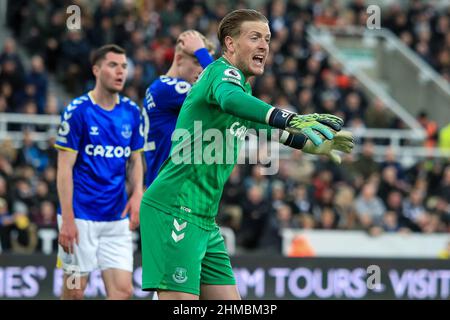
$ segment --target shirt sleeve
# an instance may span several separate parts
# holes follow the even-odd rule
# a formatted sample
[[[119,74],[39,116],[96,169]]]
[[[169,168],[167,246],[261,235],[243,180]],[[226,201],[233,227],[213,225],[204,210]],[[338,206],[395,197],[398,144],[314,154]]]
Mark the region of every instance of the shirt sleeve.
[[[144,121],[142,115],[142,113],[140,112],[138,107],[137,106],[133,109],[134,121],[134,125],[133,127],[131,140],[130,147],[133,152],[138,152],[143,151],[144,145]]]
[[[223,111],[241,118],[262,124],[267,124],[267,116],[272,108],[270,105],[246,93],[243,88],[242,84],[234,83],[231,81],[223,81],[213,89],[213,94],[215,99]]]
[[[160,109],[165,109],[172,112],[177,113],[179,112],[184,101],[191,87],[189,83],[185,81],[176,79],[173,79],[165,83],[160,82],[157,86],[151,87],[147,90],[144,106],[149,110],[149,108],[154,107]],[[149,100],[151,103],[149,104]]]
[[[213,57],[211,56],[206,48],[201,48],[194,52],[194,54],[202,67],[204,69],[211,63],[214,61]]]
[[[61,122],[59,127],[57,136],[56,141],[54,146],[58,149],[63,150],[74,152],[78,152],[83,130],[83,125],[81,109],[83,107],[70,103],[66,108],[63,113],[61,117]]]

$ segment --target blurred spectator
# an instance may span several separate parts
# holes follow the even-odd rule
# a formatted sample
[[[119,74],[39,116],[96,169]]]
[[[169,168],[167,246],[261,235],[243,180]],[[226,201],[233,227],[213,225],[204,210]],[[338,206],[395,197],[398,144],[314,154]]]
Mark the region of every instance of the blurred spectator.
[[[19,73],[22,77],[24,74],[24,69],[22,61],[17,51],[16,41],[12,38],[9,38],[9,37],[4,40],[2,53],[0,55],[0,65],[2,65],[5,61],[9,60],[13,62],[17,69],[17,73]]]
[[[81,31],[70,31],[67,35],[66,39],[61,42],[61,54],[62,60],[60,63],[60,68],[63,73],[63,78],[67,88],[72,95],[76,95],[85,90],[82,84],[89,78],[90,69],[89,58],[89,53],[90,47],[83,34]]]
[[[448,125],[442,128],[439,132],[439,148],[445,151],[450,151],[450,122]]]
[[[298,221],[293,218],[291,207],[287,205],[283,204],[276,209],[275,214],[271,214],[268,218],[268,220],[264,229],[264,233],[261,237],[261,248],[263,248],[265,252],[270,252],[281,253],[282,247],[282,235],[283,229],[290,228],[298,228],[299,226]]]
[[[7,201],[7,204],[10,204],[12,201],[11,194],[9,191],[8,185],[8,181],[0,174],[0,198],[5,199],[3,200]]]
[[[46,100],[48,83],[47,75],[45,69],[44,63],[42,57],[37,55],[32,57],[31,62],[31,71],[27,77],[26,82],[28,86],[34,86],[35,95],[34,93],[35,102],[37,105],[38,113],[43,114],[44,112],[44,108],[46,104]]]
[[[13,206],[13,213],[15,224],[15,226],[11,232],[11,244],[12,250],[16,253],[32,253],[36,247],[37,243],[37,239],[36,226],[30,223],[30,219],[27,204],[20,201],[16,201]]]
[[[450,165],[447,165],[444,170],[442,176],[441,180],[439,184],[439,188],[440,190],[439,195],[445,199],[450,199]]]
[[[9,111],[9,109],[6,97],[0,92],[0,113],[7,112]]]
[[[397,159],[397,155],[395,149],[391,147],[390,147],[386,149],[384,157],[384,161],[380,164],[382,169],[388,166],[393,166],[396,170],[396,178],[400,180],[401,181],[405,178],[404,175],[404,171],[401,164],[399,163]]]
[[[7,202],[5,198],[0,198],[0,253],[9,251],[11,247],[11,231],[14,223],[14,219],[12,215],[9,211]]]
[[[222,225],[232,228],[236,232],[240,227],[242,216],[241,199],[243,194],[245,194],[245,190],[243,184],[241,166],[236,165],[233,170],[231,174],[224,187],[224,190],[222,198],[221,207],[218,218]]]
[[[360,220],[363,221],[363,226],[367,227],[372,224],[377,225],[381,224],[382,217],[385,211],[385,207],[381,199],[376,196],[376,186],[371,183],[366,183],[363,187],[360,195],[356,198],[355,203],[355,208]]]
[[[386,209],[390,211],[395,212],[399,217],[403,217],[403,196],[401,192],[397,190],[391,190],[387,195],[386,202],[385,200],[386,205]]]
[[[368,179],[372,174],[380,171],[379,165],[374,159],[374,144],[369,140],[363,143],[362,149],[362,153],[360,154],[358,159],[354,162],[354,166],[357,171],[362,174],[365,179]]]
[[[433,147],[436,145],[438,136],[438,126],[436,122],[428,118],[428,114],[424,111],[421,111],[423,112],[420,112],[417,118],[418,121],[424,129],[425,130],[426,138],[424,145],[426,147]]]
[[[241,227],[238,233],[239,244],[246,249],[257,249],[260,245],[260,240],[268,218],[270,213],[270,204],[264,199],[262,186],[253,185],[248,188],[246,197],[242,204],[242,220]]]
[[[17,166],[30,165],[37,170],[41,172],[47,167],[48,163],[48,159],[41,149],[37,146],[32,137],[33,132],[27,130],[24,132],[23,139],[23,146],[19,149],[17,159],[15,165]]]
[[[339,228],[346,229],[353,229],[356,223],[357,215],[354,203],[355,199],[355,192],[353,188],[348,185],[341,185],[338,189],[334,198],[333,206],[339,214],[340,218],[339,224]]]
[[[439,252],[438,257],[441,259],[450,259],[450,241],[449,241],[446,246],[443,250]]]
[[[333,180],[333,176],[331,171],[329,170],[322,170],[318,172],[317,173],[315,177],[314,177],[312,181],[313,191],[313,195],[314,201],[320,201],[323,197],[324,192],[332,190],[331,189],[331,188]]]
[[[292,150],[290,161],[287,164],[286,170],[287,170],[286,174],[293,180],[299,183],[309,183],[313,174],[314,170],[314,164],[312,160],[299,150]]]
[[[424,220],[428,220],[428,214],[424,206],[423,202],[424,198],[424,194],[422,190],[414,189],[410,193],[409,197],[404,200],[403,207],[403,216],[409,224],[408,226],[413,230],[418,231],[419,225],[424,223]]]
[[[245,189],[248,190],[255,186],[260,187],[263,194],[263,198],[264,197],[268,196],[269,188],[269,182],[266,176],[263,174],[264,168],[261,164],[257,164],[252,167],[251,171],[251,175],[249,177],[245,178],[244,183]]]
[[[385,204],[387,201],[388,195],[393,191],[397,191],[402,190],[402,187],[397,177],[397,171],[396,167],[392,166],[386,166],[382,171],[380,184],[378,190],[378,195],[383,201]]]
[[[13,189],[14,190],[13,195],[14,200],[24,204],[27,208],[31,207],[33,205],[34,201],[34,196],[33,191],[30,184],[27,180],[23,178],[20,178],[15,181]]]
[[[364,114],[364,111],[362,106],[361,105],[361,101],[359,96],[355,93],[351,93],[346,96],[343,107],[346,121],[350,121],[356,118],[358,118],[362,119]]]
[[[12,112],[19,112],[20,104],[20,100],[19,96],[23,91],[24,86],[25,82],[24,79],[24,75],[20,71],[17,63],[14,59],[10,58],[6,58],[0,65],[0,83],[3,88],[3,95],[6,99],[7,104]]]
[[[405,227],[402,227],[402,226],[399,220],[399,217],[396,212],[392,211],[386,211],[383,217],[382,226],[383,231],[386,232],[395,232],[408,233],[409,229]]]
[[[294,194],[292,202],[293,213],[307,213],[312,214],[313,201],[312,200],[305,185],[301,184],[294,189]]]
[[[56,210],[53,203],[49,201],[45,200],[41,202],[39,206],[39,210],[35,216],[34,215],[33,222],[39,227],[56,227],[57,225],[56,214]]]
[[[319,219],[317,226],[318,229],[331,230],[336,229],[339,223],[336,211],[331,207],[327,206],[325,207],[324,207],[320,210]]]
[[[17,158],[17,150],[14,146],[13,141],[10,137],[6,137],[3,141],[0,142],[0,155],[4,157],[4,159],[10,163],[15,163],[15,162]]]
[[[277,212],[278,208],[279,208],[286,205],[286,195],[284,183],[282,181],[276,180],[271,185],[271,197],[269,198],[272,205],[272,210]]]
[[[376,98],[371,106],[365,111],[364,116],[364,121],[367,125],[367,127],[372,128],[391,128],[393,124],[393,117],[390,111],[386,109],[384,104],[380,98]]]

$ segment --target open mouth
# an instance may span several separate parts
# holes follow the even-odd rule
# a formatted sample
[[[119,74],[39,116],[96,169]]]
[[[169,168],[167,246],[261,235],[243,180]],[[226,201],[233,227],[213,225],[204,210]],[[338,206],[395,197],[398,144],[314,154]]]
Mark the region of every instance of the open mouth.
[[[253,57],[253,61],[259,66],[262,66],[264,61],[264,56],[262,55],[256,55]]]
[[[123,83],[123,79],[121,78],[115,80],[115,84],[120,85],[124,84]]]

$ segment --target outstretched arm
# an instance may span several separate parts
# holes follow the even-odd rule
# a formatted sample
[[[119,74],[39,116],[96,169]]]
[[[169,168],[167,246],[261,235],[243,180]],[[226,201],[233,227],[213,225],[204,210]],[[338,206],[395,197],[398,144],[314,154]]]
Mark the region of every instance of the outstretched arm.
[[[214,97],[224,111],[231,114],[247,120],[269,125],[273,127],[285,130],[295,135],[302,133],[308,137],[315,145],[321,145],[323,138],[319,134],[331,141],[334,135],[332,130],[337,131],[341,130],[343,123],[342,119],[332,115],[323,114],[299,115],[272,106],[244,92],[243,88],[230,82],[222,82],[214,92]]]
[[[255,130],[257,135],[263,134],[267,134],[267,137],[278,141],[283,144],[292,148],[299,149],[306,153],[326,156],[335,163],[339,164],[341,161],[338,151],[346,153],[350,153],[354,146],[354,140],[351,132],[343,131],[336,133],[333,139],[324,141],[320,146],[315,146],[307,136],[303,134],[292,134],[284,130],[278,130],[275,135],[272,135],[273,131],[272,127],[268,125],[251,122],[251,129]]]

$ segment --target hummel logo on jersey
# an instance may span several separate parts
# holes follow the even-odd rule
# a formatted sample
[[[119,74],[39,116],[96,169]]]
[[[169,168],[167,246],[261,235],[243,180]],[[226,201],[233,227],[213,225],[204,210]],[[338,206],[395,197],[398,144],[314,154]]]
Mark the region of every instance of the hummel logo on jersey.
[[[177,242],[178,242],[184,238],[185,234],[186,233],[182,233],[179,235],[176,234],[175,231],[172,230],[172,234],[171,235],[174,241]]]
[[[72,113],[64,112],[63,117],[65,121],[66,119],[66,121],[70,119],[72,117]]]
[[[171,235],[174,241],[177,242],[181,241],[185,236],[185,232],[179,233],[186,228],[187,224],[187,222],[186,221],[181,224],[179,224],[177,220],[174,217],[173,226],[175,227],[176,233],[173,229]]]
[[[73,100],[71,104],[78,105],[83,103],[83,100],[79,99],[74,99],[76,100]]]
[[[187,226],[187,222],[186,221],[180,225],[176,219],[174,219],[174,226],[176,230],[176,231],[180,232],[181,231]]]
[[[71,104],[69,105],[68,105],[67,109],[69,112],[72,111],[77,108],[76,104],[75,106]]]
[[[92,126],[91,125],[89,134],[92,135],[99,135],[98,127],[96,126]]]

